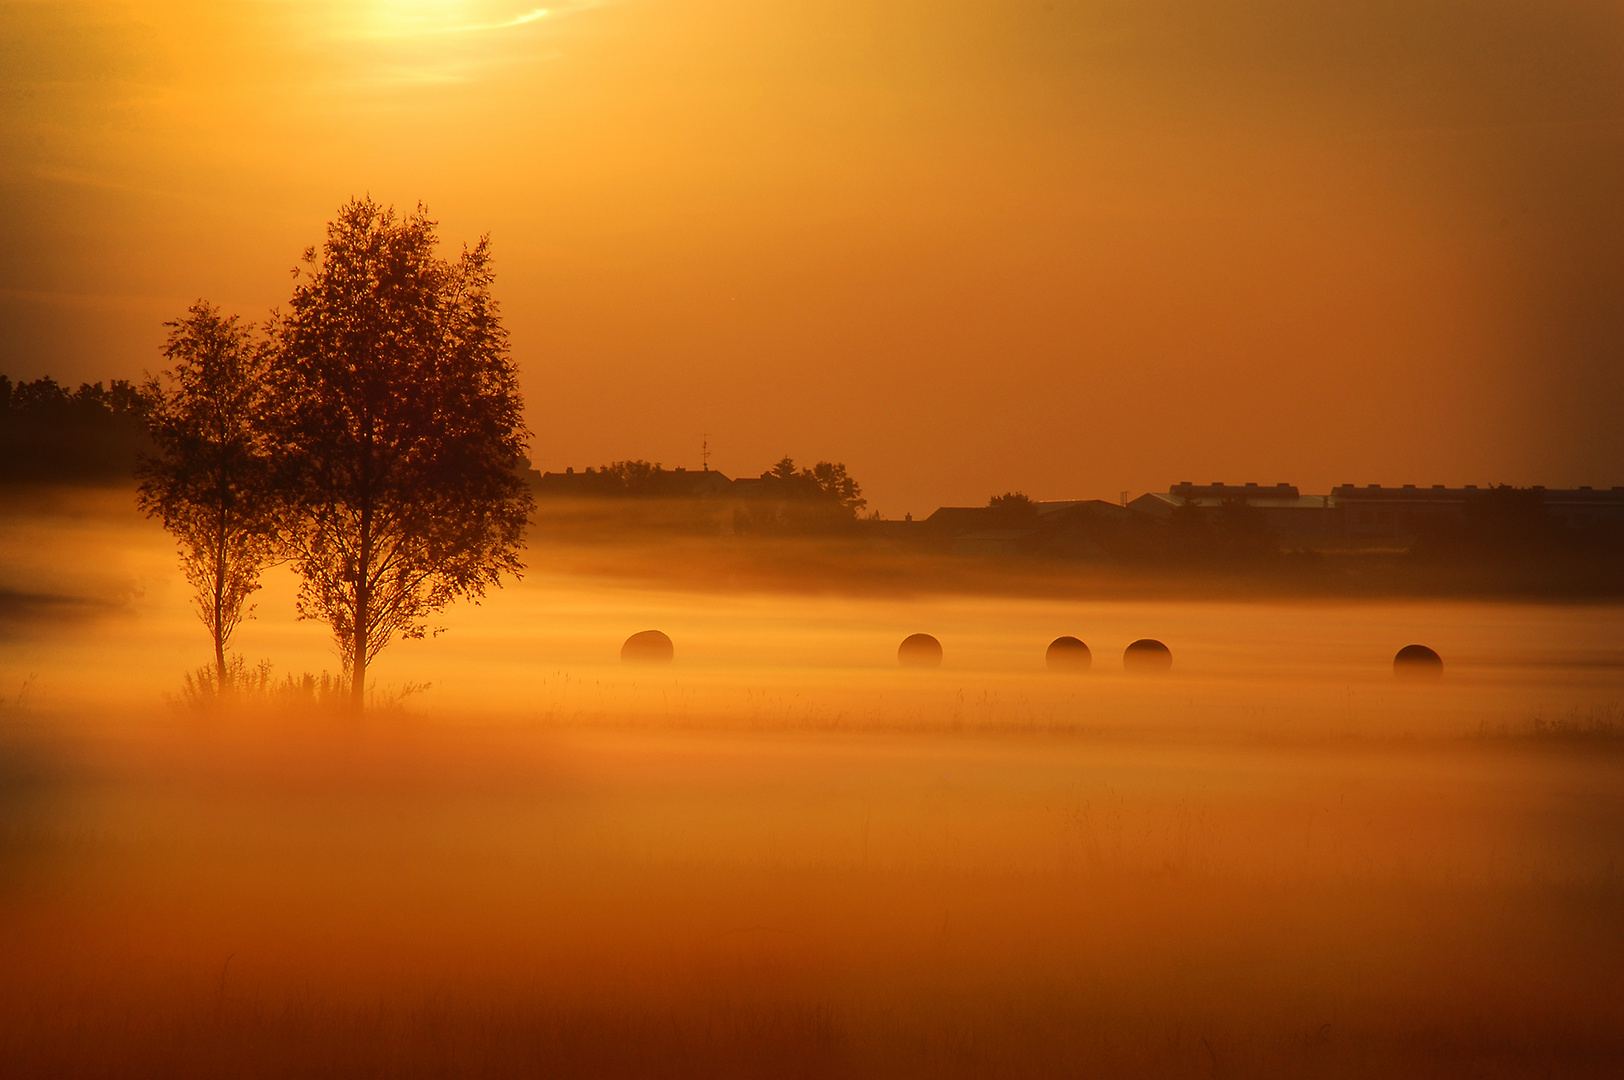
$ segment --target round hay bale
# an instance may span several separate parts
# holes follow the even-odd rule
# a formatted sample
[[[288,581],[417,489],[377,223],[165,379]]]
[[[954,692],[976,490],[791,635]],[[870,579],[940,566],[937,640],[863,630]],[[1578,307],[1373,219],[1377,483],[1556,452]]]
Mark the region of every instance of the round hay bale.
[[[1087,671],[1091,666],[1092,656],[1088,646],[1078,638],[1071,636],[1061,636],[1052,641],[1046,651],[1046,664],[1051,671]]]
[[[943,654],[942,646],[934,636],[923,633],[915,633],[905,638],[898,648],[897,656],[899,664],[904,667],[935,668],[941,665]]]
[[[1425,645],[1411,644],[1400,649],[1394,658],[1393,667],[1395,676],[1407,680],[1427,680],[1441,677],[1443,670],[1442,660],[1438,653]]]
[[[1123,664],[1125,670],[1138,673],[1156,673],[1168,671],[1172,665],[1172,657],[1169,648],[1160,641],[1153,639],[1139,639],[1128,645],[1123,654]]]
[[[656,630],[646,630],[634,634],[626,640],[621,649],[621,659],[626,662],[647,664],[670,663],[674,656],[674,647],[671,639],[663,632]]]

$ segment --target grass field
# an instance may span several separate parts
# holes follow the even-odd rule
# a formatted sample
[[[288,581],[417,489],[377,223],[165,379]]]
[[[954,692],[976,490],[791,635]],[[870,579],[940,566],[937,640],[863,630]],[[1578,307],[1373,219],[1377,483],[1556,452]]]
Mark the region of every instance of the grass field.
[[[0,1060],[17,1076],[339,1077],[1615,1076],[1624,1062],[1624,610],[1595,606],[1062,599],[761,589],[699,591],[552,572],[541,548],[524,583],[447,615],[445,636],[390,647],[376,671],[383,694],[431,685],[360,720],[304,703],[268,701],[197,710],[179,700],[183,675],[207,657],[163,537],[110,501],[81,500],[0,519],[0,842]],[[287,580],[273,573],[237,648],[284,674],[334,667],[322,628],[292,621]],[[653,625],[673,634],[678,662],[666,669],[625,669],[614,657],[621,638]],[[1438,647],[1448,668],[1436,685],[1395,684],[1390,655],[1411,640]],[[1141,635],[1168,641],[1176,664],[1165,678],[1126,677],[1120,648]],[[1063,632],[1094,646],[1095,670],[1066,678],[1042,670],[1042,646]],[[941,671],[899,671],[894,645],[915,629],[938,634],[947,652]]]

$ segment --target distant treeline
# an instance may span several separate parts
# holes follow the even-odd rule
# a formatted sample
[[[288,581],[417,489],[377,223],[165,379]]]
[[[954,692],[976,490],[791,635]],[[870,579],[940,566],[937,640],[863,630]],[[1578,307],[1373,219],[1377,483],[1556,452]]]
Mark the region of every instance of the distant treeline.
[[[89,484],[129,480],[140,457],[153,449],[148,426],[151,398],[146,390],[126,380],[82,384],[74,391],[48,377],[32,381],[15,381],[0,374],[0,482],[23,482]]]
[[[612,462],[600,467],[589,467],[579,473],[572,471],[556,478],[568,481],[564,484],[537,483],[539,492],[602,498],[638,498],[687,497],[693,494],[686,485],[688,478],[686,469],[665,470],[662,465],[639,459]]]
[[[660,464],[638,459],[618,461],[579,472],[529,473],[535,494],[552,498],[689,500],[704,504],[727,499],[733,508],[728,516],[733,533],[814,533],[838,531],[855,525],[867,504],[858,481],[849,475],[844,463],[821,461],[812,466],[797,468],[792,457],[785,456],[758,476],[733,479],[715,470],[666,469]]]
[[[156,388],[120,379],[68,388],[49,376],[32,381],[17,381],[0,374],[0,483],[116,483],[131,480],[141,460],[156,450],[150,431]],[[752,503],[733,514],[738,531],[817,531],[842,522],[855,522],[867,504],[858,481],[849,475],[844,464],[824,461],[799,469],[787,455],[757,477],[733,480],[716,471],[672,469],[641,459],[621,460],[579,472],[539,474],[531,471],[528,478],[537,495],[634,499],[724,497],[747,499]]]
[[[695,534],[754,535],[868,535],[886,548],[1013,562],[1077,562],[1154,575],[1170,572],[1237,574],[1262,579],[1369,579],[1373,591],[1412,591],[1423,578],[1455,582],[1461,591],[1617,596],[1624,588],[1624,522],[1570,522],[1550,513],[1541,490],[1503,486],[1483,489],[1456,518],[1426,522],[1380,551],[1352,549],[1273,532],[1261,511],[1237,499],[1215,507],[1182,506],[1162,521],[1103,502],[1037,503],[1018,492],[993,496],[983,508],[945,508],[926,521],[894,522],[866,514],[861,486],[841,462],[799,467],[787,456],[757,476],[732,479],[714,470],[671,469],[636,458],[582,470],[545,474],[520,466],[538,497],[616,501],[630,500],[668,507],[653,517],[585,518],[549,511],[536,522],[545,535],[563,539],[579,528],[593,535],[658,530]],[[50,377],[20,382],[0,374],[0,483],[111,484],[130,480],[141,460],[156,450],[150,432],[155,390],[123,379],[66,387]]]

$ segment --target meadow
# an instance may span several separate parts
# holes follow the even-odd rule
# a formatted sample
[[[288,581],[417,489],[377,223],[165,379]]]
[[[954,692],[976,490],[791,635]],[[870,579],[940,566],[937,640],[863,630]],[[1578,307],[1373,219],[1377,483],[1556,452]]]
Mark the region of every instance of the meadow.
[[[389,646],[375,667],[377,707],[359,719],[293,687],[218,706],[186,697],[184,678],[208,657],[167,537],[132,512],[127,491],[8,495],[0,526],[0,1059],[20,1076],[1062,1077],[1613,1076],[1624,1061],[1624,611],[1617,606],[1179,595],[1090,597],[1085,587],[932,589],[924,572],[843,579],[823,566],[773,579],[682,572],[694,547],[653,541],[596,553],[534,541],[525,580],[445,615],[443,635]],[[250,666],[269,661],[268,684],[336,666],[323,627],[293,620],[291,578],[273,570],[234,646]],[[628,668],[616,656],[626,635],[653,626],[677,642],[671,667]],[[1413,640],[1439,649],[1446,676],[1431,685],[1395,682],[1390,657]],[[1122,646],[1148,635],[1173,648],[1171,674],[1132,678],[1121,671]],[[1042,648],[1061,633],[1083,637],[1095,654],[1087,675],[1046,672]],[[923,629],[945,645],[941,670],[899,670],[896,642]]]

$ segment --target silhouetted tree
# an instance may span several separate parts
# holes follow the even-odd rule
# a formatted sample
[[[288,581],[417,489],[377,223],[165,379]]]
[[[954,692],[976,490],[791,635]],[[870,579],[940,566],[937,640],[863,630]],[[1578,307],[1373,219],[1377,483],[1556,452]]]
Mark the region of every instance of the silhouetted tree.
[[[825,502],[839,508],[845,516],[854,518],[867,503],[856,480],[849,476],[843,463],[819,462],[811,468],[796,469],[793,459],[787,456],[776,463],[760,477],[766,484],[767,497],[791,501]]]
[[[786,456],[760,475],[759,498],[753,497],[734,510],[734,531],[797,533],[839,532],[853,527],[859,512],[866,504],[857,481],[850,476],[842,463],[820,462],[810,468],[797,469],[792,458]]]
[[[248,326],[200,300],[182,319],[171,322],[164,356],[174,365],[147,383],[150,431],[157,452],[138,465],[138,505],[176,537],[185,578],[193,586],[196,608],[214,643],[216,686],[224,692],[230,684],[225,652],[235,628],[252,611],[247,599],[258,589],[260,572],[271,561],[275,534],[272,527],[266,435],[268,350]]]
[[[660,464],[638,459],[612,462],[598,470],[599,485],[605,493],[638,496],[655,494],[659,489],[659,481],[664,469]]]
[[[825,461],[814,465],[811,470],[802,470],[803,474],[810,472],[811,479],[823,497],[837,504],[854,518],[868,503],[861,495],[860,484],[849,476],[843,463],[832,463]]]
[[[303,581],[298,600],[299,615],[328,622],[349,671],[353,703],[362,706],[367,665],[391,639],[423,637],[427,619],[459,596],[479,597],[505,573],[520,572],[517,551],[533,500],[515,470],[526,441],[520,396],[494,299],[488,237],[451,262],[436,257],[434,225],[422,207],[404,218],[368,199],[350,201],[329,225],[322,250],[307,249],[289,310],[276,322],[278,419],[283,445],[281,479],[294,512],[283,533]]]
[[[989,516],[1000,525],[1009,526],[1017,526],[1035,523],[1039,517],[1036,505],[1031,498],[1019,492],[1007,492],[1002,495],[995,495],[989,498],[988,504]]]

